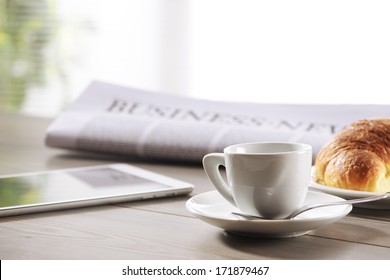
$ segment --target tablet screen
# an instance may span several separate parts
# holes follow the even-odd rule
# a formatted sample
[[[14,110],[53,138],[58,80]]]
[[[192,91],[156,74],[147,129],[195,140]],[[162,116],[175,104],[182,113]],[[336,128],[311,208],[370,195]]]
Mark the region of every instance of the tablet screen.
[[[157,182],[153,181],[116,169],[105,166],[100,168],[92,169],[51,172],[4,178],[0,178],[0,207],[7,207],[47,203],[70,201],[103,197],[112,196],[126,195],[149,192],[159,190],[170,189],[173,187]]]

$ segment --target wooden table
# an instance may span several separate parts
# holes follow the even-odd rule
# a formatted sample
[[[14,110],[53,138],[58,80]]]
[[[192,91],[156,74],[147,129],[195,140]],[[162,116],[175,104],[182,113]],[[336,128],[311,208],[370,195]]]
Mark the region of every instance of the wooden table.
[[[355,208],[348,216],[333,224],[322,227],[304,236],[285,239],[258,239],[235,236],[199,220],[186,210],[185,203],[190,197],[213,189],[199,163],[194,165],[157,162],[126,161],[131,164],[191,182],[195,185],[195,191],[189,196],[119,204],[0,218],[0,259],[139,259],[191,259],[382,259],[390,259],[390,210],[372,210]],[[79,153],[47,148],[44,144],[45,130],[52,120],[4,113],[0,113],[0,174],[36,171],[101,164],[115,162],[113,158],[87,156]]]

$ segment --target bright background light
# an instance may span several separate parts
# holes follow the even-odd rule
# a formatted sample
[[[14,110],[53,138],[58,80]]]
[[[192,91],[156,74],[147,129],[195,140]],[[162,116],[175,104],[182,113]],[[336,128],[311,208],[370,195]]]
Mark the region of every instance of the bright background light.
[[[210,1],[194,1],[192,9],[193,17],[193,62],[191,95],[238,101],[245,100],[260,102],[293,103],[390,103],[390,1],[352,1],[338,0],[316,1],[234,1],[214,0]]]
[[[390,104],[390,2],[377,0],[331,0],[323,1],[301,0],[274,0],[270,1],[248,0],[82,0],[59,0],[49,2],[54,4],[56,33],[47,49],[47,59],[60,68],[56,74],[46,74],[47,81],[45,86],[33,86],[26,96],[21,110],[26,113],[53,116],[65,108],[94,79],[170,94],[217,100],[267,103]]]

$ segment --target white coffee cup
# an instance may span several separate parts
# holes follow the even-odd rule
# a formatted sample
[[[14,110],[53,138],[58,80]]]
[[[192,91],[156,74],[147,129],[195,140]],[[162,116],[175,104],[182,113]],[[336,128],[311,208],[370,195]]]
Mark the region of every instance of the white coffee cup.
[[[248,143],[233,145],[225,148],[223,153],[215,153],[207,154],[203,159],[203,165],[206,173],[218,191],[225,199],[238,208],[244,213],[272,219],[280,219],[287,216],[303,204],[308,191],[312,161],[312,146],[301,143],[277,142],[258,142],[256,143]],[[221,166],[225,166],[228,185],[221,175],[219,168]]]

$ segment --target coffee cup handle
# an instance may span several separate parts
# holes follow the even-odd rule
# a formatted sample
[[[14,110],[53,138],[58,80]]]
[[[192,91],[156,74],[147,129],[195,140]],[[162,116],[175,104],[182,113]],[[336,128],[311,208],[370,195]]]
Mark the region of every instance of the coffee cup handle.
[[[229,202],[233,205],[236,206],[231,190],[225,182],[221,175],[219,170],[219,166],[225,166],[224,154],[220,153],[211,153],[204,156],[203,161],[203,166],[206,173],[213,184],[220,194]]]

